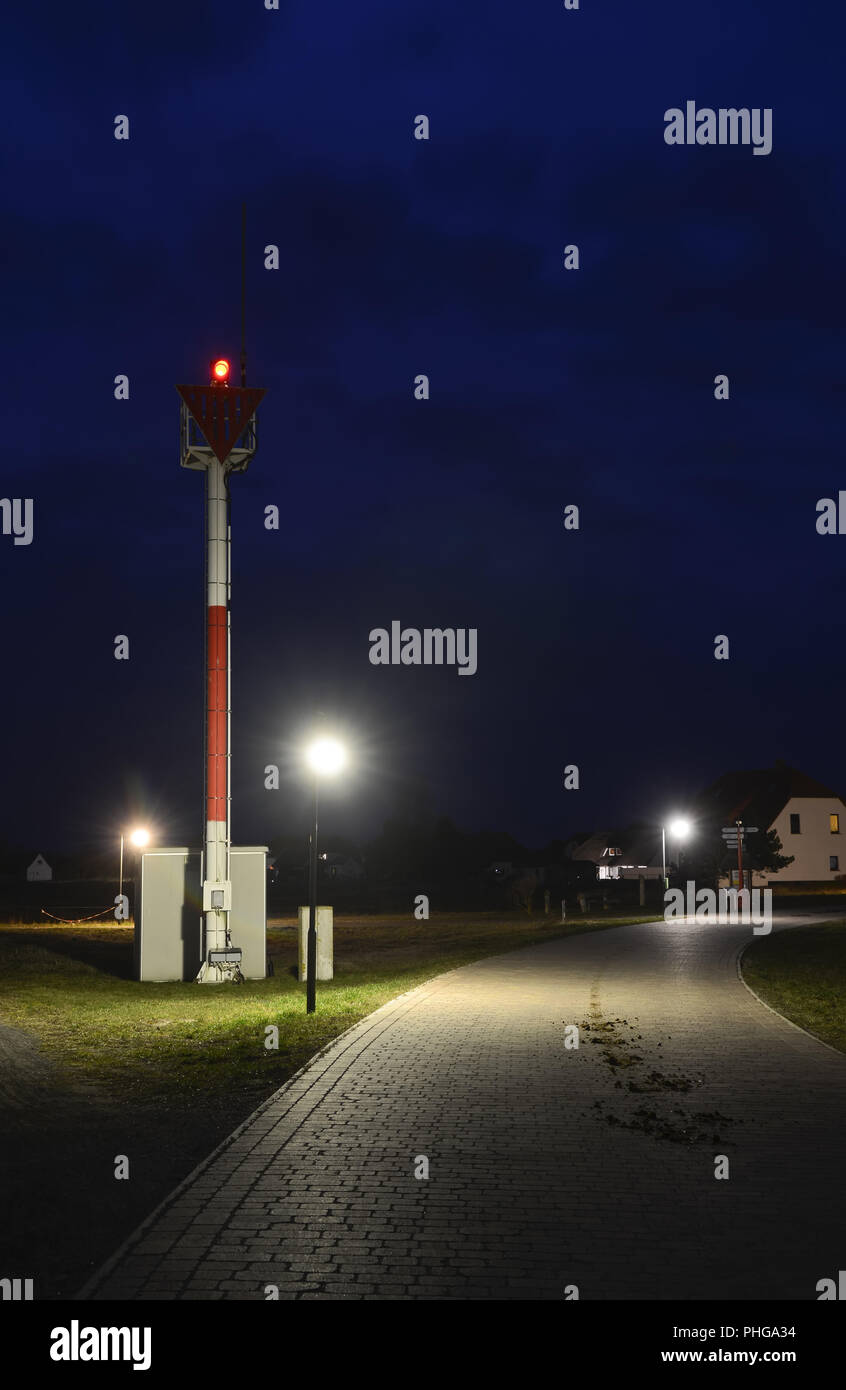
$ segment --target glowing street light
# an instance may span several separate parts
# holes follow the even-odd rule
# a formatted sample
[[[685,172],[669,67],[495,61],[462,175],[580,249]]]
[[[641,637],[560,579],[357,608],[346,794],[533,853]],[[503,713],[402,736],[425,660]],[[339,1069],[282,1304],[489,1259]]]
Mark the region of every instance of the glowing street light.
[[[691,822],[684,818],[676,818],[668,825],[669,832],[676,840],[684,840],[691,834]],[[667,890],[668,884],[666,861],[666,829],[662,823],[662,856],[664,889]]]
[[[317,909],[318,813],[318,792],[320,776],[335,775],[346,764],[347,758],[343,747],[337,740],[327,737],[319,737],[306,750],[306,761],[313,774],[313,819],[310,846],[309,875],[309,918],[306,959],[307,1013],[314,1013],[316,1006]]]
[[[139,827],[132,831],[129,835],[130,843],[137,848],[141,848],[150,843],[150,833],[147,829]],[[124,848],[124,833],[122,832],[120,836],[120,859],[119,882],[119,893],[122,898],[123,876]]]
[[[306,755],[307,761],[313,772],[318,775],[331,775],[337,772],[346,764],[346,754],[342,745],[332,738],[319,738],[308,749]]]

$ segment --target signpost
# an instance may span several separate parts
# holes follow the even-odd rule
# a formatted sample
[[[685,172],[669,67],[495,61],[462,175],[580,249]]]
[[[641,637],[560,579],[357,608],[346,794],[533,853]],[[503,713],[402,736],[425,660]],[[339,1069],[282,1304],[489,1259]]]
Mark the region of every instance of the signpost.
[[[734,826],[723,827],[721,833],[727,848],[736,848],[738,860],[738,885],[741,892],[744,886],[743,869],[743,843],[746,835],[758,833],[759,827],[744,826],[739,819]]]

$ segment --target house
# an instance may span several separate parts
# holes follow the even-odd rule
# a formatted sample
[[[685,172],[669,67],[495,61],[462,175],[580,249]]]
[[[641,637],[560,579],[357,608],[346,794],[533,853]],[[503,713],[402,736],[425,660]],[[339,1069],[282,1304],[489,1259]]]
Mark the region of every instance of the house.
[[[778,834],[784,855],[793,855],[793,863],[777,872],[755,872],[752,877],[753,886],[779,885],[785,883],[821,884],[833,882],[846,875],[846,802],[831,788],[778,760],[772,769],[728,772],[703,793],[698,802],[699,812],[710,817],[721,817],[725,827],[739,820],[764,832],[774,830]]]
[[[53,876],[52,869],[42,855],[39,853],[26,869],[26,878],[28,882],[45,881],[51,881]]]
[[[513,861],[498,860],[489,864],[484,873],[491,878],[503,881],[511,878],[514,874],[515,870],[515,866]]]
[[[622,831],[596,831],[577,842],[569,841],[568,850],[571,860],[594,864],[598,880],[640,879],[659,879],[662,875],[661,841],[660,828],[646,828],[636,825]]]
[[[358,858],[345,853],[327,852],[319,856],[328,878],[338,880],[361,880],[365,874],[365,868]]]
[[[545,869],[528,862],[526,858],[518,861],[493,861],[483,872],[483,878],[489,882],[495,882],[508,885],[512,888],[519,883],[527,885],[531,882],[536,888],[542,886],[545,881]]]

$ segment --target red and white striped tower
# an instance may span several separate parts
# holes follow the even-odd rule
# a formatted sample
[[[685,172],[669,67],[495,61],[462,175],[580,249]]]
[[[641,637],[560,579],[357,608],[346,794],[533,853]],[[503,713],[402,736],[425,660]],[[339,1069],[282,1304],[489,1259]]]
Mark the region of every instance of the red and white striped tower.
[[[206,565],[207,613],[206,658],[206,814],[204,871],[205,956],[198,978],[202,983],[226,978],[225,967],[229,964],[219,959],[230,944],[228,937],[228,915],[231,908],[231,884],[229,870],[230,832],[229,739],[229,657],[230,545],[224,465],[214,456],[206,469],[207,548]],[[217,963],[211,964],[212,952]]]
[[[176,387],[182,398],[181,465],[206,472],[206,613],[207,633],[205,733],[206,750],[203,879],[204,953],[197,980],[203,983],[221,983],[240,978],[240,950],[230,935],[231,883],[229,868],[231,841],[230,818],[230,578],[229,479],[232,473],[244,471],[257,448],[254,414],[264,390],[229,387],[229,362],[221,358],[213,363],[210,387]]]

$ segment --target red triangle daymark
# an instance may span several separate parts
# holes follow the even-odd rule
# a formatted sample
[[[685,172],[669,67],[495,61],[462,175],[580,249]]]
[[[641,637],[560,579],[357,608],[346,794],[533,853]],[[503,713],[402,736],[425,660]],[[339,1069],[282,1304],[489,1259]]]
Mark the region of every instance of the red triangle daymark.
[[[215,386],[190,386],[178,385],[177,389],[195,422],[220,462],[224,462],[249,423],[265,393],[264,389]]]

